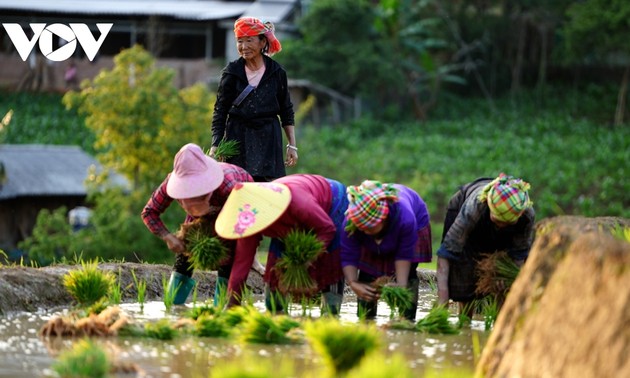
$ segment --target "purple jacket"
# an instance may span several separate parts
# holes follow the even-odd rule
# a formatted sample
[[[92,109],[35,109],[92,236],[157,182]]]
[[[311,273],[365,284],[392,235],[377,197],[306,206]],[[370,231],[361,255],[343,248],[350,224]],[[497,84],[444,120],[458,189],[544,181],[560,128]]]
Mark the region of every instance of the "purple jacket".
[[[418,240],[418,231],[429,224],[429,214],[425,203],[419,195],[411,189],[402,185],[396,184],[398,191],[399,201],[390,204],[389,221],[383,238],[380,244],[376,243],[373,237],[357,230],[351,235],[346,232],[342,233],[341,242],[341,254],[342,268],[348,265],[360,267],[360,258],[362,249],[374,254],[391,256],[391,260],[413,260],[415,246]]]

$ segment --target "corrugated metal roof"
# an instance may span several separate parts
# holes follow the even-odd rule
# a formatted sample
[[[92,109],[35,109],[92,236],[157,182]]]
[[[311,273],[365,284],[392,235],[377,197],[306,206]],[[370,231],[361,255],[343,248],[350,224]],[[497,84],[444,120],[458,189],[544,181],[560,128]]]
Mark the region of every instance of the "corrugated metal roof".
[[[0,200],[26,196],[87,195],[85,183],[90,167],[94,166],[100,170],[101,166],[94,158],[76,146],[42,145],[0,145],[0,161],[4,166],[6,177],[0,188]],[[116,184],[128,186],[123,177],[114,174]]]
[[[0,9],[39,12],[71,14],[102,15],[151,15],[170,16],[181,19],[200,20],[213,20],[238,17],[244,13],[252,4],[251,2],[233,2],[205,0],[201,1],[187,0],[180,1],[174,0],[59,0],[52,1],[47,0],[0,0]]]

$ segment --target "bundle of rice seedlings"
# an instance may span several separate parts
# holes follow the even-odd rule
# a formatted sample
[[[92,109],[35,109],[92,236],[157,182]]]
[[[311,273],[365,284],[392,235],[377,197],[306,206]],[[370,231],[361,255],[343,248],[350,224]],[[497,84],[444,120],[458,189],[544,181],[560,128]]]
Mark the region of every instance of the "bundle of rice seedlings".
[[[392,285],[386,285],[381,288],[381,299],[385,301],[391,310],[390,318],[394,318],[396,313],[399,317],[406,310],[412,307],[413,303],[413,295],[411,291],[404,287]]]
[[[275,268],[279,273],[279,289],[284,293],[290,293],[298,295],[309,296],[317,291],[317,284],[309,274],[308,269],[324,250],[324,245],[316,236],[313,231],[292,230],[287,234],[283,240],[285,247],[281,257],[277,262]]]
[[[189,223],[182,224],[177,235],[185,244],[186,250],[189,255],[189,261],[195,269],[212,271],[217,270],[221,263],[227,259],[229,250],[216,235],[212,224],[205,219],[201,218]]]
[[[156,339],[161,340],[172,340],[177,334],[177,330],[173,327],[168,319],[161,319],[155,322],[149,322],[145,324],[145,336]]]
[[[232,157],[237,156],[240,152],[239,146],[239,142],[235,140],[222,140],[217,147],[216,151],[214,156],[215,160],[223,162]]]
[[[350,371],[346,376],[346,378],[379,378],[386,377],[407,378],[411,378],[416,376],[411,370],[408,365],[408,362],[404,355],[396,353],[390,358],[388,358],[384,355],[379,353],[368,359],[367,358],[362,360],[358,367]]]
[[[459,330],[449,322],[449,316],[450,314],[448,308],[444,306],[437,306],[432,308],[427,315],[416,323],[416,331],[433,334],[458,334]]]
[[[355,367],[368,355],[377,350],[381,344],[381,335],[379,331],[373,324],[349,325],[345,325],[334,318],[322,318],[305,324],[306,337],[316,352],[321,355],[327,366],[331,371],[329,376],[341,376]]]
[[[248,306],[240,305],[242,306],[235,306],[228,309],[224,312],[221,315],[225,322],[227,324],[231,327],[237,326],[244,322],[249,316],[253,312],[258,312],[254,307]]]
[[[265,358],[260,358],[256,356],[246,355],[237,360],[227,359],[219,360],[212,369],[211,378],[258,378],[281,377],[296,377],[301,376],[296,370],[292,359],[284,358],[279,362]]]
[[[229,325],[225,323],[224,319],[220,316],[213,316],[208,314],[204,314],[198,318],[195,324],[194,330],[194,334],[201,337],[226,337],[230,335],[230,329]]]
[[[476,293],[483,295],[492,295],[502,297],[507,293],[520,271],[520,267],[513,261],[505,251],[501,251],[494,253],[481,255],[484,257],[477,264],[477,270],[479,278],[476,288]]]
[[[243,322],[240,329],[241,333],[240,337],[241,341],[246,343],[267,344],[289,344],[298,342],[297,338],[289,334],[290,331],[300,326],[300,323],[285,316],[274,317],[268,314],[264,314],[256,311],[251,313]]]
[[[72,348],[61,353],[57,361],[53,362],[52,369],[61,377],[92,378],[107,377],[112,365],[106,352],[105,349],[89,338],[78,340],[72,347]]]
[[[185,313],[184,316],[195,320],[204,315],[208,315],[212,316],[217,314],[221,311],[212,304],[201,304],[203,305],[194,307]]]
[[[102,298],[106,297],[113,286],[115,282],[115,277],[109,272],[105,272],[98,269],[98,261],[94,260],[90,262],[81,262],[82,268],[79,270],[71,270],[63,276],[63,284],[66,289],[74,299],[78,302],[80,306],[85,307],[92,305]]]

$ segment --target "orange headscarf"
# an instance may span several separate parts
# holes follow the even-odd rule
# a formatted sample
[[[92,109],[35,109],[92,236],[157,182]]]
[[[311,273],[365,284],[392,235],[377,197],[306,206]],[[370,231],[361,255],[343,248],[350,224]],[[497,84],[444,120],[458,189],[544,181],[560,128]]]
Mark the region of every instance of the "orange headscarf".
[[[236,20],[234,26],[234,30],[236,38],[248,36],[257,36],[262,34],[266,37],[269,44],[267,54],[270,56],[281,51],[281,44],[274,34],[274,25],[270,22],[263,22],[257,18],[253,17],[244,17]]]

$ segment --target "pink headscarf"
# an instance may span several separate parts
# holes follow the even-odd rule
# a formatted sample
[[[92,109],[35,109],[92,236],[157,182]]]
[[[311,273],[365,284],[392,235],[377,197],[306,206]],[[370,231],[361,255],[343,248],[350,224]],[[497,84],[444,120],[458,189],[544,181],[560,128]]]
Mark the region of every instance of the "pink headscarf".
[[[269,44],[267,55],[271,56],[281,51],[281,44],[274,34],[275,29],[273,24],[270,22],[263,22],[257,18],[253,17],[244,17],[236,20],[234,26],[234,30],[236,38],[248,36],[257,36],[262,34],[266,37]]]

